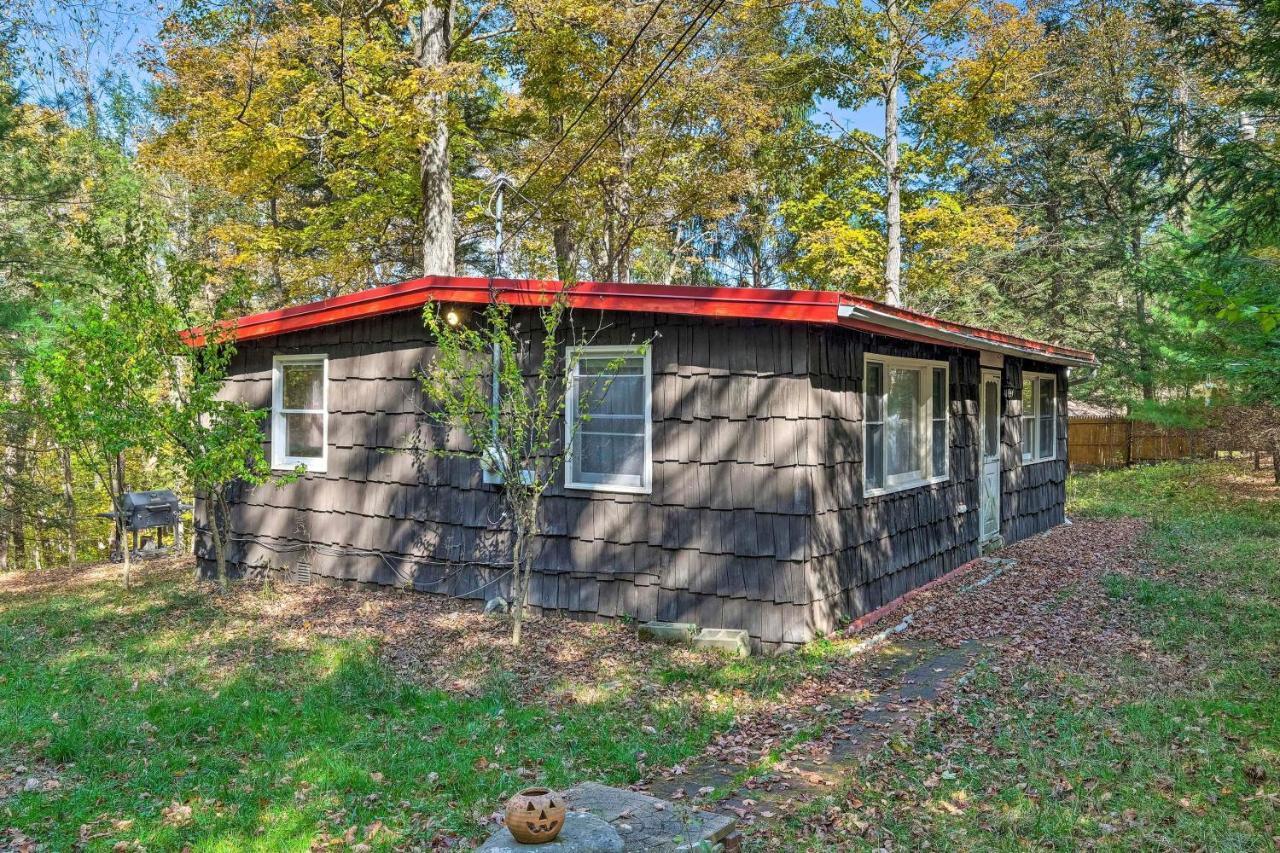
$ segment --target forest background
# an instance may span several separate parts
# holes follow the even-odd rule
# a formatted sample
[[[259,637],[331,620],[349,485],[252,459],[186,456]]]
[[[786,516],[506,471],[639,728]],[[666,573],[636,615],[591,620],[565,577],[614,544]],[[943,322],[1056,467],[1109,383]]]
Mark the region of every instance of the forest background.
[[[96,517],[122,489],[176,486],[183,492],[236,469],[234,440],[209,453],[219,355],[194,366],[177,336],[181,329],[432,272],[838,290],[1097,352],[1102,366],[1073,376],[1073,396],[1100,409],[1169,424],[1198,424],[1228,411],[1247,445],[1276,450],[1280,396],[1280,7],[1267,0],[1069,0],[1042,4],[965,0],[185,0],[172,7],[126,0],[14,0],[0,12],[0,570],[102,558],[110,548],[110,524]],[[498,242],[494,209],[501,194],[505,232]],[[246,426],[239,414],[222,412],[229,431]]]

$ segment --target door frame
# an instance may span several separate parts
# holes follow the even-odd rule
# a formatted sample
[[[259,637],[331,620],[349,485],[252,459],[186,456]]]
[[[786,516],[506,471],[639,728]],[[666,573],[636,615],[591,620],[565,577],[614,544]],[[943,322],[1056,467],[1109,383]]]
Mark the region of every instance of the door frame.
[[[1002,498],[1001,482],[1003,466],[1000,437],[1002,429],[1002,369],[982,367],[979,391],[979,543],[983,545],[999,540],[1001,533],[1000,517]],[[995,530],[989,533],[984,528],[984,481],[987,476],[988,461],[993,458],[995,465],[995,487],[991,491],[994,506]],[[987,399],[986,384],[992,381],[996,387],[995,403],[996,407],[995,426],[995,457],[988,457],[986,453],[987,435]]]

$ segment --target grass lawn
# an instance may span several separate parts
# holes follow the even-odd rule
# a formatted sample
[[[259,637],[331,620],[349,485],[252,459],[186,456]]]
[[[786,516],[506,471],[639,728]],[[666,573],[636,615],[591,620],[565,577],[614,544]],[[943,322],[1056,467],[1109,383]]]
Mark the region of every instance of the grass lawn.
[[[617,784],[637,780],[647,767],[671,765],[695,753],[755,702],[776,697],[782,686],[826,668],[821,651],[782,659],[741,661],[636,644],[627,628],[535,620],[522,650],[478,645],[411,679],[388,663],[388,645],[407,647],[435,624],[410,623],[400,640],[328,635],[320,629],[337,617],[325,611],[281,622],[291,593],[242,590],[222,599],[191,582],[187,565],[147,565],[141,585],[126,593],[117,582],[119,567],[99,567],[28,588],[16,577],[0,595],[0,849],[19,833],[62,851],[82,842],[90,849],[305,850],[315,846],[444,847],[485,833],[484,821],[506,797],[535,780],[558,787],[590,778]],[[359,619],[380,597],[355,593],[336,600]],[[416,615],[423,597],[400,594],[387,604]],[[506,627],[469,612],[467,618],[492,624],[466,632],[504,636]]]
[[[1163,464],[1075,477],[1070,484],[1070,514],[1077,518],[1139,517],[1151,520],[1136,558],[1125,569],[1103,573],[1099,599],[1135,640],[1110,647],[1104,639],[1090,656],[1056,656],[1049,650],[1007,667],[994,654],[956,698],[919,731],[911,748],[874,758],[847,788],[802,810],[768,840],[787,849],[1065,849],[1272,850],[1280,838],[1280,491],[1239,464]]]
[[[135,590],[120,589],[117,566],[0,577],[0,849],[25,836],[55,849],[262,850],[444,848],[485,835],[499,802],[533,781],[560,786],[591,779],[622,785],[698,755],[737,719],[773,720],[776,746],[810,731],[808,714],[861,689],[860,676],[843,654],[849,641],[819,643],[786,658],[739,661],[637,643],[629,628],[535,619],[520,650],[503,643],[504,624],[416,595],[246,587],[221,597],[189,580],[189,565],[148,563]],[[1088,654],[1055,653],[1052,641],[1016,659],[993,654],[909,742],[873,756],[854,779],[748,839],[763,849],[1063,848],[1274,849],[1280,804],[1280,494],[1241,466],[1165,465],[1075,478],[1070,486],[1072,516],[1150,518],[1137,551],[1123,565],[1044,589],[1043,599],[1014,610],[1070,617],[1082,603],[1108,613],[1118,640],[1101,633]],[[1000,602],[1013,574],[974,593],[952,595],[959,623],[983,617],[966,609],[977,594]]]

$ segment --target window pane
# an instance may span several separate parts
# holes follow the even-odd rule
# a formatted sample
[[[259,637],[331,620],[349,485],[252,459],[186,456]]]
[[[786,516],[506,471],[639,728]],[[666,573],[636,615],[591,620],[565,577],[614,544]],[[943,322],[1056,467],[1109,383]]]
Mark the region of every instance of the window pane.
[[[579,430],[584,433],[635,435],[643,435],[645,431],[644,418],[638,417],[615,415],[605,415],[585,414],[579,424]]]
[[[604,375],[626,375],[643,376],[644,360],[643,356],[634,355],[632,356],[601,357],[594,356],[581,358],[577,364],[579,376]]]
[[[578,384],[580,413],[620,415],[621,414],[643,415],[645,384],[643,376],[624,375],[616,377],[600,376],[580,378]]]
[[[1022,449],[1024,458],[1032,458],[1036,453],[1036,419],[1033,417],[1025,417],[1021,419],[1022,427]]]
[[[313,409],[318,410],[323,408],[323,366],[319,364],[292,364],[286,363],[282,365],[283,383],[283,407],[287,409]]]
[[[866,372],[866,388],[865,392],[866,408],[865,419],[870,422],[880,422],[884,420],[883,397],[883,364],[868,362]]]
[[[1027,417],[1034,416],[1034,382],[1028,379],[1023,381],[1022,410],[1022,416]]]
[[[318,458],[323,456],[323,426],[325,414],[285,414],[285,455],[294,458]]]
[[[887,453],[887,474],[891,476],[920,471],[920,457],[918,415],[920,388],[920,370],[890,369],[889,374],[889,385],[886,397]]]
[[[931,476],[942,476],[946,474],[947,468],[947,456],[948,452],[946,422],[942,419],[932,421],[932,459]]]
[[[1050,458],[1054,456],[1056,451],[1054,446],[1053,425],[1053,419],[1051,414],[1047,414],[1039,419],[1039,431],[1038,456],[1042,458]]]
[[[937,418],[944,418],[946,414],[947,395],[946,380],[946,371],[935,367],[932,372],[933,383],[932,388],[932,417]]]
[[[865,487],[869,489],[880,488],[884,486],[883,456],[884,450],[883,424],[869,424],[866,428],[866,446],[864,450],[864,465]]]
[[[983,454],[988,458],[995,457],[998,453],[999,439],[999,415],[1000,406],[999,383],[984,381],[983,386],[984,399],[983,404],[983,416],[984,420],[983,437]]]
[[[575,480],[582,482],[601,483],[613,482],[620,477],[639,478],[643,472],[644,454],[644,435],[623,435],[584,431],[577,435],[577,452],[574,458]]]
[[[1055,411],[1055,381],[1052,379],[1040,379],[1040,410],[1036,413],[1041,416],[1047,416],[1051,414]]]
[[[617,356],[592,355],[578,360],[574,382],[578,409],[568,414],[573,431],[573,444],[569,479],[577,483],[607,485],[641,485],[645,474],[646,430],[645,405],[649,381],[645,374],[645,358],[639,355]]]

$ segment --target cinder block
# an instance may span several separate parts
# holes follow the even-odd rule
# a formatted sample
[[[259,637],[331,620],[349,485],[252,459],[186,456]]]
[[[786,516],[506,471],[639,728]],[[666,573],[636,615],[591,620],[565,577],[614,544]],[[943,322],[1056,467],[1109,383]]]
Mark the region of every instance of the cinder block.
[[[747,630],[718,628],[704,628],[694,636],[692,642],[695,649],[712,649],[727,653],[734,656],[745,657],[750,656],[750,638]]]
[[[638,632],[641,639],[649,639],[664,643],[676,645],[688,645],[698,630],[698,625],[691,623],[685,623],[650,621],[639,626]]]

